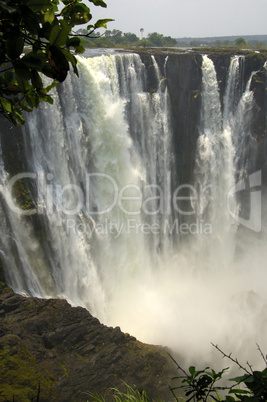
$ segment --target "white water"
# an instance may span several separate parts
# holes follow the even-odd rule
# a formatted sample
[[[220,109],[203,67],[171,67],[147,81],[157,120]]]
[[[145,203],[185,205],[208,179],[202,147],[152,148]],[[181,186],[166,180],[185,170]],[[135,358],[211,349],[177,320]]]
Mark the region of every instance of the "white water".
[[[187,235],[182,247],[177,236],[172,236],[167,229],[175,223],[171,190],[172,154],[169,97],[155,59],[152,59],[159,85],[153,94],[146,93],[144,68],[138,55],[111,55],[79,60],[79,80],[72,75],[54,94],[54,106],[42,104],[39,109],[28,116],[25,131],[27,158],[31,171],[37,173],[37,178],[32,180],[38,193],[37,207],[42,227],[40,238],[34,238],[33,217],[22,216],[3,210],[3,232],[1,249],[10,272],[10,280],[16,291],[44,297],[58,296],[67,298],[71,304],[85,306],[105,324],[119,327],[142,341],[169,346],[190,363],[196,361],[210,364],[214,354],[209,342],[217,343],[227,352],[231,351],[239,357],[246,350],[245,360],[255,355],[256,341],[266,349],[266,275],[262,261],[266,255],[263,241],[248,233],[243,238],[237,231],[237,223],[233,216],[239,211],[239,202],[233,196],[228,199],[231,215],[227,206],[227,194],[248,168],[245,144],[250,137],[249,126],[249,113],[252,107],[253,96],[248,83],[243,95],[239,70],[242,60],[238,57],[232,58],[224,100],[224,110],[221,110],[218,85],[213,63],[207,56],[203,56],[203,79],[201,121],[196,161],[194,188],[203,190],[204,195],[190,201],[196,212],[194,219],[209,225],[210,231],[204,235],[201,228]],[[8,194],[7,181],[3,171],[2,194]]]
[[[235,121],[234,110],[234,104],[236,101],[235,84],[239,78],[239,57],[233,57],[230,64],[229,71],[224,100],[224,111],[221,110],[220,94],[215,70],[213,62],[207,56],[203,56],[202,71],[203,71],[202,86],[202,102],[200,132],[197,147],[195,172],[196,184],[203,192],[202,202],[197,205],[199,217],[210,223],[212,227],[212,241],[214,244],[211,248],[210,241],[210,237],[198,236],[196,245],[205,256],[208,265],[214,269],[227,269],[232,262],[235,249],[235,234],[237,225],[229,213],[228,206],[226,201],[229,190],[234,186],[235,182],[236,167],[234,166],[235,150],[233,143],[234,131],[231,126],[230,121]],[[235,198],[232,198],[230,206],[233,214],[238,214],[238,206]]]

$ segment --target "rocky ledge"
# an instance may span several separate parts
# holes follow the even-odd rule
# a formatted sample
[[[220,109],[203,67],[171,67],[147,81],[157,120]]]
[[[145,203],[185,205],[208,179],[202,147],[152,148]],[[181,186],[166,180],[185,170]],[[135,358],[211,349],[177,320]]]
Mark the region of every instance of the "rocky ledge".
[[[172,399],[169,389],[172,376],[178,375],[166,350],[160,347],[145,344],[138,341],[128,334],[122,333],[119,327],[111,328],[103,325],[86,310],[80,307],[72,307],[63,299],[47,299],[29,298],[15,294],[11,289],[0,285],[0,400],[28,401],[37,396],[39,387],[39,401],[85,401],[90,400],[88,392],[104,395],[107,389],[115,386],[124,392],[126,384],[141,391],[145,389],[150,399]]]

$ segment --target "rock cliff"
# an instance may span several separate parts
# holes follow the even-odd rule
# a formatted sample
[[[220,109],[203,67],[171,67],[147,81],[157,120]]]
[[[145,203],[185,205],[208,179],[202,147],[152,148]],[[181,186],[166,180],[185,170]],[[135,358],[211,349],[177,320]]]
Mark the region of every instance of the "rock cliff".
[[[40,383],[40,401],[85,401],[90,400],[87,391],[104,395],[107,389],[115,386],[124,391],[126,387],[124,382],[137,389],[141,392],[145,389],[149,397],[157,399],[158,395],[162,398],[169,399],[171,395],[168,388],[171,383],[171,378],[177,374],[170,358],[165,350],[160,347],[143,344],[130,335],[122,333],[118,327],[110,328],[103,325],[86,310],[80,307],[71,307],[65,300],[55,299],[48,300],[24,297],[16,294],[9,288],[5,287],[2,275],[0,286],[0,392],[0,401],[12,400],[17,401],[28,401],[37,396]]]

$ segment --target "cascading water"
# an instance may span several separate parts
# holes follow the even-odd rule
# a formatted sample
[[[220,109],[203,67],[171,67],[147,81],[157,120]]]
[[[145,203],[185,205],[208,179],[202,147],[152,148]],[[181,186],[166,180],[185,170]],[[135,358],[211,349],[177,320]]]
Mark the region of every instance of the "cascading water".
[[[4,201],[0,204],[2,224],[1,246],[2,254],[9,271],[9,280],[16,291],[42,297],[65,297],[74,305],[83,305],[106,324],[120,327],[147,342],[164,344],[181,353],[185,351],[189,361],[211,361],[210,340],[232,349],[238,354],[248,339],[264,345],[265,307],[266,299],[264,285],[266,275],[260,264],[252,271],[246,261],[252,261],[245,252],[237,258],[238,214],[240,207],[233,188],[245,171],[250,174],[246,144],[253,141],[249,130],[250,112],[254,101],[249,82],[244,92],[241,74],[243,57],[233,57],[230,64],[222,109],[214,64],[207,56],[203,56],[202,69],[202,101],[194,180],[190,185],[193,195],[191,202],[193,214],[183,217],[180,227],[176,218],[179,217],[172,192],[171,183],[175,165],[172,153],[172,130],[168,89],[154,56],[152,60],[157,86],[151,94],[146,91],[145,69],[139,56],[134,54],[105,56],[79,59],[79,78],[72,75],[53,93],[54,105],[42,105],[28,116],[24,133],[28,165],[31,173],[27,177],[37,202],[27,210],[10,209],[12,184],[1,163],[1,191]],[[207,232],[191,233],[189,224],[195,220],[209,226]],[[187,228],[186,241],[179,243],[179,236]],[[167,58],[163,69],[165,75]]]
[[[37,196],[37,210],[43,223],[41,245],[36,240],[36,247],[41,248],[43,240],[48,259],[42,253],[42,270],[49,279],[49,288],[46,280],[37,280],[38,286],[31,284],[30,268],[20,261],[22,268],[15,273],[24,285],[15,289],[38,296],[49,296],[62,295],[74,304],[81,304],[105,321],[108,301],[127,278],[136,275],[154,259],[160,244],[164,242],[164,234],[155,228],[155,234],[148,240],[142,225],[159,225],[157,210],[164,207],[159,204],[157,191],[163,191],[163,204],[168,199],[170,168],[169,125],[167,103],[167,88],[163,93],[160,88],[160,79],[158,69],[158,89],[152,96],[144,91],[144,67],[138,55],[116,56],[79,59],[80,78],[72,76],[58,91],[54,91],[54,106],[42,105],[38,111],[28,116],[25,134],[28,164],[35,176],[34,183]],[[146,191],[148,214],[140,210],[141,191]],[[30,221],[24,215],[21,220],[32,230]],[[150,255],[145,250],[152,242],[154,252]],[[130,121],[130,126],[125,118],[126,112]]]
[[[221,106],[219,90],[215,68],[212,61],[207,55],[203,56],[202,69],[203,74],[202,83],[202,103],[200,129],[200,135],[198,140],[195,172],[196,184],[201,190],[202,197],[200,204],[195,206],[198,210],[198,216],[210,224],[212,229],[212,239],[214,246],[210,248],[210,239],[204,236],[198,236],[198,243],[203,253],[204,242],[207,261],[208,265],[214,266],[218,265],[228,267],[233,258],[234,250],[235,222],[229,213],[226,199],[228,191],[234,186],[235,180],[235,168],[234,163],[235,149],[233,145],[233,130],[230,121],[236,121],[233,115],[235,107],[234,106],[237,99],[236,93],[240,87],[238,84],[239,77],[239,64],[240,58],[236,56],[232,58],[230,65],[224,100],[224,111],[221,110]],[[231,209],[234,214],[238,214],[238,207],[235,199],[231,199]]]

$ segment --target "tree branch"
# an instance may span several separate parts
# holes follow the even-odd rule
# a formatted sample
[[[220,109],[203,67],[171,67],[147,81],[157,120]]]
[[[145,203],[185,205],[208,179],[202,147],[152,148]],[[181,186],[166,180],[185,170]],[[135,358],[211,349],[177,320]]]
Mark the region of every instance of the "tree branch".
[[[212,346],[216,348],[222,355],[230,360],[235,363],[238,367],[244,371],[249,375],[253,375],[252,366],[249,365],[250,371],[245,367],[241,365],[237,359],[238,358],[232,358],[232,353],[228,354],[228,355],[223,352],[219,347],[211,342]]]

